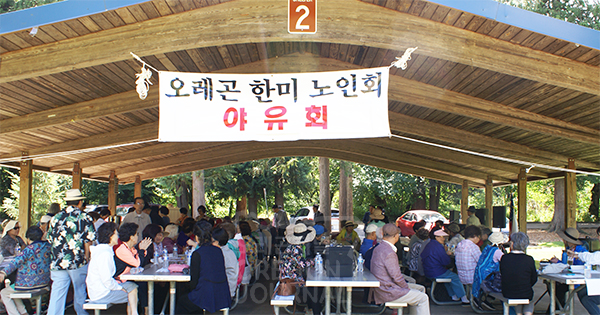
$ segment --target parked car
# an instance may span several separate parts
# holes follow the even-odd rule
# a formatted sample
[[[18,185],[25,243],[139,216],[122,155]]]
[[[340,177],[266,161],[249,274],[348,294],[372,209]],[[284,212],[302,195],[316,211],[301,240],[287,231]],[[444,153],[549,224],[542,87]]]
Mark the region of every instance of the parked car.
[[[427,224],[426,224],[425,228],[429,230],[432,228],[436,221],[441,220],[446,224],[449,224],[449,220],[442,215],[438,212],[429,210],[411,210],[406,212],[396,220],[396,224],[401,230],[403,236],[410,236],[414,234],[413,225],[418,221],[425,220]]]
[[[304,207],[296,211],[297,212],[290,217],[290,224],[295,224],[295,222],[300,221],[306,219],[310,220],[314,220],[314,216],[315,214],[312,206],[308,207]],[[332,207],[331,212],[331,218],[332,232],[339,232],[339,210]]]
[[[88,213],[89,212],[93,211],[95,212],[99,212],[104,209],[108,209],[109,208],[108,205],[86,205],[84,212]]]

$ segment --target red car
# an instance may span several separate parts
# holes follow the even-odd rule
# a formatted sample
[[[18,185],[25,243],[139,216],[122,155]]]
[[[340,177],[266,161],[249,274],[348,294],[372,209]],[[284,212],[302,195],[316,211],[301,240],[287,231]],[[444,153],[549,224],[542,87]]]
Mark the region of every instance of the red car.
[[[446,224],[449,224],[449,220],[444,217],[443,215],[438,212],[429,210],[411,210],[406,212],[396,220],[396,224],[401,230],[402,236],[410,236],[414,234],[413,226],[417,221],[425,220],[427,224],[426,224],[425,228],[429,230],[432,228],[436,221],[441,220]]]

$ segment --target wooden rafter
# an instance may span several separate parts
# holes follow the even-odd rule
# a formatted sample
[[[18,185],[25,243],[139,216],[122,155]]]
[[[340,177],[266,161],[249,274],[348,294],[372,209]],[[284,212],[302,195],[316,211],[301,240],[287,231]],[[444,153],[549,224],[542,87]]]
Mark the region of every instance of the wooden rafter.
[[[276,42],[294,40],[359,45],[396,50],[419,46],[418,54],[434,57],[592,94],[599,95],[600,78],[596,67],[473,32],[408,14],[353,0],[328,0],[319,4],[320,15],[330,17],[320,21],[320,31],[314,35],[299,38],[286,32],[286,3],[276,0],[263,0],[258,4],[253,0],[238,0],[153,19],[142,22],[3,54],[0,72],[0,83],[18,80],[129,59],[129,52],[133,51],[141,55],[155,55],[179,50],[235,44],[262,42]],[[445,34],[443,40],[434,34]],[[197,38],[190,37],[190,34],[198,34]],[[272,25],[282,25],[278,29]]]

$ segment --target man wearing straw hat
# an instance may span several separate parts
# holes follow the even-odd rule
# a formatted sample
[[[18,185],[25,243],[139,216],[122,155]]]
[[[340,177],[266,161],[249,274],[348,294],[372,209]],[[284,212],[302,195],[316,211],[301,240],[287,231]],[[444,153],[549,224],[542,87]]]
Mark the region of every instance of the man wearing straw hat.
[[[87,269],[90,253],[89,249],[96,236],[93,221],[86,213],[82,211],[85,197],[81,193],[79,189],[71,189],[66,192],[65,200],[68,207],[56,214],[50,221],[47,238],[52,246],[51,277],[53,281],[47,315],[60,315],[64,314],[66,294],[72,282],[74,290],[74,307],[77,315],[88,314],[83,308],[87,295],[86,284]]]

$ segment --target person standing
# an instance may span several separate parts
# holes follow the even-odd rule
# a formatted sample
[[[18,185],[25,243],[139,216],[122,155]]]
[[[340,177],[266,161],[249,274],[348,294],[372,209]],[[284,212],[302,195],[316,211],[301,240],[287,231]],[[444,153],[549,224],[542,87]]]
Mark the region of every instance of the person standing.
[[[362,220],[365,225],[366,225],[370,222],[371,218],[370,216],[373,211],[375,208],[375,206],[373,205],[369,205],[369,208],[367,212],[366,211],[363,217],[363,220]]]
[[[152,223],[151,219],[149,215],[143,212],[143,210],[145,207],[145,200],[141,197],[136,197],[134,200],[134,210],[126,215],[122,220],[121,224],[128,223],[134,223],[138,225],[137,235],[141,240],[142,233],[146,226]]]
[[[67,204],[67,208],[57,213],[50,222],[47,238],[52,247],[51,263],[50,265],[52,285],[47,315],[60,315],[64,314],[66,294],[72,282],[74,290],[74,307],[77,314],[82,315],[89,314],[83,308],[87,295],[85,282],[87,274],[90,253],[89,248],[96,239],[96,234],[92,219],[82,210],[85,198],[78,189],[71,189],[66,192],[65,200]]]
[[[478,217],[475,215],[476,211],[475,207],[474,206],[470,206],[467,210],[468,214],[468,217],[466,222],[466,226],[474,225],[476,226],[480,226],[481,224],[481,223]]]
[[[287,214],[283,209],[284,208],[280,205],[275,205],[271,208],[275,213],[273,220],[274,227],[276,228],[277,232],[278,239],[277,243],[277,247],[278,249],[282,241],[287,227],[289,224],[289,220]]]

